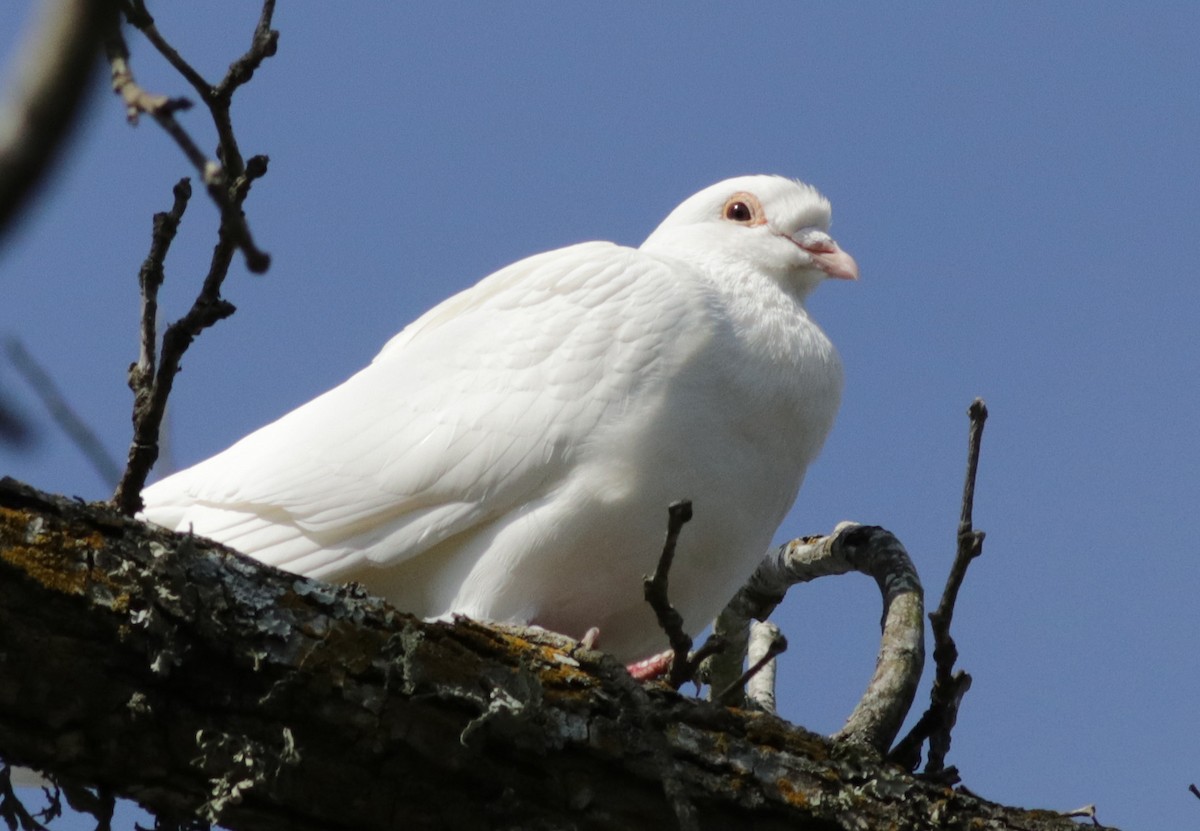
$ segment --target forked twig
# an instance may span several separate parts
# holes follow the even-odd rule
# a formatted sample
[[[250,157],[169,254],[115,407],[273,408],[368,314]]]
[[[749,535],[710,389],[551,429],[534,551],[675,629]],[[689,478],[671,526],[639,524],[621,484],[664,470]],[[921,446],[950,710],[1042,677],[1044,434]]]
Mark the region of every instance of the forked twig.
[[[185,315],[167,327],[157,351],[157,292],[164,279],[163,263],[192,191],[187,178],[175,185],[172,210],[155,215],[151,249],[139,273],[142,301],[138,360],[130,369],[129,382],[134,394],[134,434],[125,471],[112,499],[121,512],[132,515],[142,508],[140,492],[159,453],[159,436],[168,398],[184,352],[201,331],[235,312],[235,307],[221,297],[221,289],[236,250],[242,250],[249,270],[262,273],[269,266],[270,256],[256,247],[241,208],[253,181],[266,174],[268,159],[258,155],[244,161],[229,121],[232,93],[249,79],[265,58],[274,55],[279,34],[270,28],[275,0],[265,0],[249,50],[233,63],[219,85],[210,85],[162,36],[141,0],[125,0],[122,7],[128,20],[145,35],[172,66],[191,84],[209,111],[218,134],[218,161],[209,160],[173,115],[191,104],[185,99],[149,94],[136,84],[129,66],[129,52],[119,27],[113,26],[104,38],[115,91],[121,95],[131,121],[143,113],[153,118],[176,142],[199,173],[206,190],[221,210],[219,234],[200,293]]]
[[[950,633],[956,600],[970,562],[981,554],[985,534],[973,528],[973,504],[983,428],[989,413],[982,399],[976,399],[967,410],[970,420],[967,466],[957,538],[957,551],[939,605],[929,616],[934,636],[935,675],[929,707],[905,737],[890,753],[890,759],[912,771],[919,763],[921,746],[928,738],[929,749],[925,775],[954,777],[953,771],[944,765],[951,741],[951,735],[962,699],[971,686],[971,676],[965,672],[953,670],[958,658],[957,647]]]
[[[112,86],[125,102],[130,120],[136,122],[138,114],[149,115],[173,139],[197,171],[208,193],[221,211],[223,234],[227,234],[234,245],[242,250],[249,270],[255,273],[265,272],[270,265],[270,256],[256,246],[238,201],[234,196],[233,181],[243,173],[244,167],[235,142],[228,147],[223,140],[220,146],[221,162],[210,160],[174,117],[175,112],[191,108],[191,103],[186,98],[149,94],[136,83],[129,65],[129,52],[119,28],[114,27],[104,42],[112,72]],[[210,110],[219,129],[223,122],[230,137],[228,101],[222,105],[210,104]]]

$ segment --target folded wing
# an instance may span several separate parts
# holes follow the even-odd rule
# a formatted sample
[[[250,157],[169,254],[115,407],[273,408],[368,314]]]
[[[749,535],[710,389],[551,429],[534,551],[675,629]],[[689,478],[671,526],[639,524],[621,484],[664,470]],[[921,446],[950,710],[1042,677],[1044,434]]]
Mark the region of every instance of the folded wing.
[[[390,341],[370,365],[341,385],[247,437],[219,455],[157,483],[144,492],[148,520],[217,539],[263,561],[304,574],[333,578],[369,562],[396,564],[471,530],[556,487],[600,424],[619,415],[641,386],[655,383],[676,353],[661,347],[702,304],[701,294],[683,289],[698,282],[686,266],[608,243],[586,243],[532,257],[503,269],[425,314]]]

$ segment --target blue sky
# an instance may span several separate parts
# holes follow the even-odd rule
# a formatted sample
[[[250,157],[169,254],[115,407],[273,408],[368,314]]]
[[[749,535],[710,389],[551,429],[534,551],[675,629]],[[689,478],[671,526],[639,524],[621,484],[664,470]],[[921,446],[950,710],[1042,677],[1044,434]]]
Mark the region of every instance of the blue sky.
[[[976,524],[988,533],[984,557],[971,567],[954,622],[963,667],[974,675],[949,756],[973,791],[1001,802],[1065,810],[1096,802],[1101,821],[1128,829],[1188,828],[1200,820],[1200,804],[1186,786],[1200,779],[1197,520],[1200,209],[1200,6],[1185,3],[803,4],[361,4],[335,13],[315,4],[280,4],[280,52],[239,95],[234,115],[244,151],[272,157],[246,206],[251,228],[275,264],[262,278],[235,267],[224,292],[240,311],[194,344],[173,397],[171,454],[181,466],[201,459],[347,377],[419,312],[518,257],[588,239],[637,244],[683,197],[730,175],[771,171],[811,181],[833,201],[835,238],[860,262],[862,281],[822,286],[809,306],[842,352],[848,381],[839,422],[778,538],[829,530],[842,518],[887,526],[907,544],[934,604],[952,557],[965,454],[967,405],[978,394],[990,405],[976,505]],[[98,84],[83,131],[20,231],[0,243],[0,336],[21,338],[119,458],[128,443],[130,398],[123,375],[136,354],[136,272],[148,246],[151,213],[169,208],[172,183],[192,171],[153,123],[130,129],[118,102]],[[783,660],[782,710],[788,719],[830,733],[851,710],[874,665],[879,601],[868,579],[849,577],[796,589],[778,616],[792,646]],[[214,81],[250,40],[254,3],[159,4],[161,30]],[[110,492],[67,441],[48,426],[29,452],[0,452],[0,471],[53,491],[100,499]],[[198,191],[167,265],[166,314],[181,314],[205,271],[217,213]],[[134,71],[145,87],[175,95],[188,90],[134,34]],[[0,361],[0,389],[33,420],[45,417],[12,368]],[[0,6],[0,45],[9,48],[29,2]],[[182,118],[206,148],[215,143],[198,110]]]

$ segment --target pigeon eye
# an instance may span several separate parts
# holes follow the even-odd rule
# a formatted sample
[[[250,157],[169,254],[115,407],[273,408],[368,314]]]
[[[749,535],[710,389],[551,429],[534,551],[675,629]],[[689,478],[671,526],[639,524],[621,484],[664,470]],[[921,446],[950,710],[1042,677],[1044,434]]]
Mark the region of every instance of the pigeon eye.
[[[727,205],[725,213],[726,218],[738,222],[748,222],[752,217],[752,212],[749,206],[743,202],[737,201]]]
[[[750,225],[762,224],[762,212],[759,202],[753,195],[746,193],[739,193],[730,197],[725,204],[722,214],[725,219],[741,224]]]

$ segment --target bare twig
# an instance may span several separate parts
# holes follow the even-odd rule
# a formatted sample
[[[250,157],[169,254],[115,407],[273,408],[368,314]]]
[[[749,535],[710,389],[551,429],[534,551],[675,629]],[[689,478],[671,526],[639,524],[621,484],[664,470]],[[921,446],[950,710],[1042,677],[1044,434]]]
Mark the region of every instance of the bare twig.
[[[150,470],[158,457],[161,425],[173,380],[174,371],[160,377],[157,355],[157,341],[158,291],[164,280],[164,262],[191,195],[190,181],[185,176],[173,188],[173,205],[169,211],[156,213],[153,220],[153,230],[150,250],[139,271],[139,284],[141,299],[139,358],[129,369],[129,385],[134,394],[134,437],[130,447],[127,465],[114,494],[113,501],[121,511],[131,515],[141,508],[140,494]],[[179,356],[166,355],[164,346],[164,362],[177,366]]]
[[[692,503],[688,500],[681,500],[668,506],[668,530],[658,564],[653,575],[644,579],[643,583],[645,599],[654,611],[660,626],[667,635],[673,655],[668,681],[673,687],[678,688],[690,678],[694,668],[688,657],[693,642],[691,637],[684,631],[682,618],[670,603],[668,587],[670,571],[679,535],[684,524],[692,519]]]
[[[121,469],[95,433],[71,407],[49,374],[39,364],[18,339],[9,337],[5,345],[5,350],[11,362],[33,390],[48,411],[53,420],[82,453],[107,486],[111,486],[120,478]]]
[[[232,179],[243,173],[243,162],[230,118],[230,105],[232,96],[236,89],[250,80],[263,61],[276,53],[279,33],[270,27],[276,0],[265,0],[249,50],[231,64],[224,78],[216,85],[211,84],[181,56],[159,31],[143,0],[129,0],[126,4],[126,16],[130,23],[140,30],[166,60],[187,80],[210,111],[218,134],[221,160]]]
[[[925,774],[935,776],[942,774],[960,704],[971,683],[971,677],[963,671],[953,671],[958,657],[957,647],[949,632],[956,601],[970,561],[981,555],[984,533],[973,528],[973,502],[983,428],[988,414],[983,399],[975,399],[968,411],[970,421],[968,459],[957,538],[957,551],[938,607],[929,615],[935,640],[934,657],[936,669],[929,708],[892,752],[891,759],[912,771],[919,762],[920,748],[926,738],[930,744]]]
[[[734,693],[745,689],[747,698],[754,701],[762,710],[775,713],[775,676],[774,659],[787,649],[787,640],[775,624],[767,622],[755,623],[749,643],[749,667],[738,679],[715,696],[715,700],[725,703]]]
[[[169,211],[154,214],[151,248],[139,272],[139,285],[141,297],[140,332],[140,350],[138,362],[131,368],[130,384],[136,394],[149,392],[157,362],[157,339],[158,291],[165,279],[164,265],[166,256],[173,241],[192,192],[189,179],[185,177],[178,182],[173,189],[173,205]]]
[[[182,356],[191,342],[204,329],[234,313],[236,307],[218,296],[219,281],[209,278],[188,312],[168,327],[164,335],[160,363],[154,367],[154,338],[158,288],[163,279],[162,264],[191,192],[186,178],[175,185],[172,210],[156,215],[150,253],[139,274],[142,294],[141,346],[138,363],[130,367],[129,384],[134,393],[134,433],[126,468],[112,500],[120,511],[133,516],[142,506],[140,493],[159,452],[159,435],[166,406]]]
[[[1200,789],[1192,782],[1189,786],[1189,791],[1193,793],[1199,800],[1200,798]]]
[[[222,161],[235,177],[241,176],[244,169],[230,117],[230,102],[236,89],[248,82],[264,60],[276,53],[279,33],[270,27],[276,0],[264,0],[260,16],[248,51],[231,64],[225,76],[213,89],[211,98],[208,102],[219,137]]]
[[[106,20],[117,18],[113,0],[43,0],[38,11],[38,23],[20,49],[20,58],[9,74],[8,91],[0,111],[0,232],[8,227],[53,160],[58,149],[74,122],[94,68],[100,33],[106,28]]]
[[[271,258],[255,246],[241,208],[253,181],[267,173],[268,157],[259,155],[244,162],[234,135],[229,113],[233,92],[250,78],[264,59],[275,53],[278,33],[270,28],[275,0],[264,1],[250,49],[232,65],[221,83],[213,87],[164,39],[141,0],[124,0],[123,9],[127,19],[145,35],[173,67],[192,85],[210,112],[218,134],[218,161],[208,159],[174,117],[174,113],[191,105],[184,99],[149,94],[137,85],[130,70],[128,49],[118,27],[113,26],[105,40],[114,88],[121,96],[133,121],[140,114],[150,115],[176,142],[200,174],[206,189],[221,210],[221,222],[207,273],[198,296],[186,314],[166,328],[156,360],[157,291],[163,280],[163,262],[191,192],[187,179],[176,185],[174,208],[156,216],[151,249],[139,275],[142,297],[142,309],[139,359],[130,369],[130,386],[134,393],[134,435],[129,451],[127,467],[112,500],[122,512],[132,515],[142,507],[140,492],[159,453],[161,422],[182,356],[199,332],[235,312],[235,307],[221,297],[221,289],[236,250],[241,250],[251,271],[265,271]]]
[[[243,253],[248,270],[261,274],[269,268],[270,256],[255,245],[241,208],[240,201],[234,199],[233,180],[242,173],[241,159],[234,147],[221,146],[221,156],[236,159],[233,169],[208,158],[174,116],[175,112],[190,108],[191,104],[186,99],[150,94],[136,84],[128,63],[129,52],[119,28],[114,26],[106,38],[105,45],[112,72],[112,86],[125,102],[130,119],[135,121],[138,113],[151,116],[175,142],[198,172],[210,196],[221,210],[222,230]],[[224,118],[228,121],[228,104],[223,108]]]

